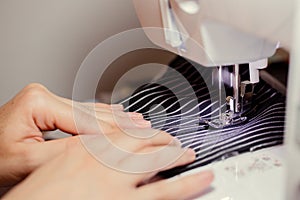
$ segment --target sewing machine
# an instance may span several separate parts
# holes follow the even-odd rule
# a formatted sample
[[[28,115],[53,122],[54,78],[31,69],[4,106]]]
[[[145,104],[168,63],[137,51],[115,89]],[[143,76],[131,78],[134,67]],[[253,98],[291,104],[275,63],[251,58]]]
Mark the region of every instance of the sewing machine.
[[[230,84],[233,96],[226,96],[227,108],[220,116],[218,121],[212,122],[211,126],[218,128],[243,120],[239,114],[243,106],[243,99],[246,92],[246,88],[260,81],[259,70],[266,68],[268,64],[268,58],[272,56],[279,47],[283,48],[291,52],[291,61],[289,69],[288,101],[285,146],[278,149],[271,149],[267,153],[284,162],[285,170],[274,171],[263,178],[262,175],[252,174],[256,179],[262,178],[263,183],[270,184],[286,180],[283,175],[287,170],[286,187],[286,192],[280,192],[284,185],[279,183],[273,189],[274,193],[279,192],[272,199],[298,199],[300,195],[300,174],[297,170],[300,166],[299,154],[300,150],[300,138],[296,132],[298,115],[300,104],[300,97],[297,85],[299,71],[300,59],[296,56],[300,51],[300,41],[296,36],[300,34],[300,15],[296,15],[300,2],[293,0],[265,0],[261,1],[255,0],[242,1],[238,0],[158,0],[146,1],[134,0],[137,14],[143,27],[156,27],[156,31],[145,29],[145,33],[153,43],[168,50],[198,63],[206,67],[217,67],[218,73],[218,82],[224,81],[223,67],[230,67]],[[239,69],[240,64],[247,64],[249,68],[249,80],[241,80]],[[245,162],[250,155],[240,158],[235,158],[234,162]],[[220,181],[214,186],[218,189],[214,193],[220,192],[218,188],[223,187]],[[246,194],[242,194],[245,190],[241,190],[239,197],[245,199]],[[227,200],[237,199],[228,196],[223,198]],[[219,170],[218,176],[222,167],[216,167],[215,170]],[[237,185],[235,190],[240,190]],[[266,197],[260,195],[262,199]],[[268,189],[269,193],[273,191]]]

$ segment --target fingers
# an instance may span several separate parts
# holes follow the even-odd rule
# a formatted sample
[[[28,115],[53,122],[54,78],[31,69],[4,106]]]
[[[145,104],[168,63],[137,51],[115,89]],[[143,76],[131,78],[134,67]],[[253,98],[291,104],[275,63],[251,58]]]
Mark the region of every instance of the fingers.
[[[93,117],[86,113],[78,107],[73,108],[69,105],[61,101],[58,101],[54,94],[50,92],[43,86],[39,84],[30,84],[21,91],[12,101],[15,109],[15,113],[22,114],[21,117],[23,117],[28,126],[31,126],[32,130],[38,131],[43,130],[54,130],[58,128],[65,132],[71,133],[72,134],[85,133],[89,134],[97,132],[99,133],[99,128],[97,123],[93,122]]]
[[[52,100],[47,107],[46,112],[48,112],[44,114],[44,124],[49,124],[61,130],[68,133],[75,134],[100,134],[105,132],[103,131],[112,129],[111,125],[108,124],[103,121],[96,118],[96,116],[88,112],[82,107],[78,105],[72,107],[67,104],[60,102]],[[43,130],[47,130],[48,126],[38,126]],[[36,112],[37,112],[44,108],[37,108]],[[38,112],[35,116],[41,116]],[[45,118],[48,114],[49,118]]]
[[[141,114],[125,114],[122,110],[121,112],[122,106],[109,106],[105,104],[97,104],[97,109],[101,110],[101,112],[95,111],[87,102],[87,105],[62,98],[53,94],[44,87],[38,84],[31,84],[22,90],[15,99],[18,103],[20,111],[27,110],[26,116],[28,114],[33,121],[32,128],[36,130],[36,132],[40,130],[52,130],[59,129],[65,132],[73,134],[98,134],[114,128],[113,126],[119,125],[120,127],[131,128],[135,128],[150,127],[150,123],[142,119]],[[116,117],[118,120],[114,121]],[[115,123],[119,121],[119,124]]]
[[[196,156],[194,150],[190,149],[184,149],[183,153],[182,154],[178,159],[166,166],[162,169],[160,170],[163,171],[168,170],[173,168],[181,166],[186,165],[193,162],[194,160],[195,162]]]
[[[142,186],[143,187],[138,188],[139,196],[144,199],[182,199],[189,199],[198,196],[202,193],[208,188],[212,181],[214,176],[212,172],[208,171],[207,172],[203,172],[196,174],[191,175],[182,177],[177,177],[168,180],[164,180],[146,185]]]
[[[127,129],[132,128],[151,128],[151,122],[149,121],[144,120],[142,116],[140,114],[136,114],[130,113],[132,114],[113,112],[114,113],[110,113],[96,112],[97,119],[98,118],[109,123],[113,126],[117,126],[118,127]]]
[[[59,129],[65,132],[73,134],[101,134],[114,128],[114,126],[118,126],[121,128],[147,128],[152,127],[150,123],[143,119],[142,114],[132,113],[125,113],[121,110],[124,108],[120,105],[114,105],[110,106],[106,104],[97,104],[92,107],[89,103],[83,104],[66,99],[55,95],[49,91],[43,86],[39,84],[31,84],[26,87],[11,101],[6,105],[6,109],[11,109],[12,111],[6,119],[12,121],[19,123],[23,123],[25,120],[32,130],[27,132],[31,134],[24,135],[25,138],[41,138],[40,130],[45,131]],[[12,131],[21,132],[18,130],[14,130],[14,126],[10,128],[13,129],[7,131]],[[95,110],[92,109],[96,106]],[[20,113],[22,113],[20,118]]]
[[[138,113],[126,113],[123,111],[124,109],[123,105],[119,104],[114,104],[110,105],[102,103],[83,103],[72,101],[68,99],[61,97],[55,95],[51,93],[52,96],[58,100],[65,103],[70,106],[75,106],[80,107],[81,110],[88,113],[92,115],[96,114],[97,117],[103,121],[109,123],[114,126],[118,126],[124,128],[150,128],[152,124],[148,121],[144,120],[143,115]]]
[[[140,174],[131,182],[135,186],[148,181],[152,177],[159,172],[174,166],[178,166],[189,163],[195,160],[195,154],[192,152],[186,150],[188,149],[183,149],[179,147],[168,145],[169,146],[164,145],[164,146],[149,147],[145,147],[145,148],[129,155],[124,159],[119,161],[118,165],[122,171],[131,172],[129,173]],[[151,151],[147,150],[151,148]]]
[[[91,110],[96,112],[98,117],[105,121],[109,122],[115,125],[120,124],[118,125],[124,128],[137,128],[135,127],[144,128],[151,127],[151,125],[149,121],[144,120],[143,115],[139,113],[129,112],[125,113],[123,105],[119,104],[112,104],[110,105],[102,103],[85,103],[75,102],[71,100],[61,97],[52,94],[55,98],[71,106],[75,103],[76,104],[81,104],[82,106],[87,108],[87,110]]]
[[[32,158],[31,160],[37,162],[32,164],[33,168],[38,166],[52,159],[66,151],[70,148],[82,147],[83,144],[87,150],[95,156],[101,158],[104,149],[108,148],[115,154],[110,156],[107,152],[105,156],[113,157],[114,159],[118,159],[113,163],[119,163],[120,160],[126,159],[128,155],[134,154],[142,151],[146,148],[153,148],[158,147],[162,148],[162,146],[166,145],[175,146],[179,147],[180,146],[177,140],[167,133],[162,131],[153,130],[149,130],[145,129],[145,133],[141,134],[145,137],[153,133],[158,133],[153,136],[148,138],[138,138],[128,135],[124,133],[120,130],[115,129],[112,133],[104,135],[86,136],[78,136],[61,139],[54,140],[43,142],[28,143],[26,148],[30,148],[29,152],[32,152]],[[141,130],[136,130],[136,132],[141,132]],[[111,150],[115,148],[115,152]],[[173,153],[176,150],[172,150]],[[153,163],[153,160],[149,161]]]
[[[175,145],[180,146],[180,142],[169,134],[163,131],[156,130],[152,129],[125,129],[123,130],[119,129],[112,132],[114,133],[109,134],[108,138],[114,146],[126,151],[133,152],[141,151],[145,148],[158,146],[169,145]]]
[[[163,165],[152,172],[147,174],[141,174],[139,178],[140,178],[138,184],[139,186],[148,184],[154,182],[161,179],[161,177],[157,176],[156,176],[158,172],[168,170],[177,167],[186,165],[191,163],[196,160],[194,159],[196,158],[194,150],[190,149],[183,149],[182,154],[177,156],[179,157],[178,158],[170,161],[169,163],[162,163],[165,165]],[[170,158],[166,158],[167,161]]]
[[[92,103],[88,102],[86,103],[82,103],[86,105],[86,106],[95,107],[97,109],[102,109],[102,111],[107,110],[115,110],[122,111],[124,110],[124,106],[120,104],[112,104],[96,103]],[[69,99],[57,96],[53,94],[54,97],[58,100],[70,105],[73,105],[71,104],[75,101],[73,101]],[[79,103],[78,101],[77,103]]]

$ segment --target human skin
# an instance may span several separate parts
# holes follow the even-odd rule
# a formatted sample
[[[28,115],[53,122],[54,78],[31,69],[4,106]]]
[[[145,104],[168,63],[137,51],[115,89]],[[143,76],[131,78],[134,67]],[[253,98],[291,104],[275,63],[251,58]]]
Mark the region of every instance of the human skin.
[[[32,171],[43,163],[60,154],[65,150],[65,146],[70,138],[45,142],[43,138],[43,132],[58,129],[77,136],[80,132],[86,134],[98,133],[100,131],[107,134],[116,128],[149,129],[151,124],[143,119],[141,115],[137,113],[125,113],[120,105],[93,104],[87,103],[83,104],[59,97],[50,92],[43,86],[39,84],[30,84],[18,93],[15,97],[0,108],[0,187],[4,187],[11,186],[17,183],[25,177]],[[101,127],[91,126],[87,121],[96,118],[97,121]],[[74,120],[74,111],[86,121]],[[95,110],[95,115],[89,113],[91,109]],[[171,140],[173,138],[163,134]],[[80,109],[76,108],[81,105]]]
[[[24,195],[30,199],[90,199],[113,198],[146,199],[167,199],[180,197],[187,198],[204,190],[212,180],[211,171],[171,181],[164,180],[153,183],[146,182],[160,171],[192,162],[196,158],[193,150],[182,149],[177,141],[167,133],[151,129],[151,124],[143,119],[141,115],[136,113],[125,113],[119,105],[94,104],[88,103],[83,104],[59,97],[48,91],[44,86],[37,84],[31,84],[25,88],[6,104],[0,108],[0,187],[13,186],[21,181],[4,199],[23,199]],[[98,142],[93,152],[100,155],[113,155],[115,145],[131,153],[129,154],[116,156],[115,166],[110,166],[104,163],[87,150],[87,144]],[[43,132],[58,129],[74,135],[73,137],[49,141],[43,140]],[[142,164],[133,156],[141,153],[151,155],[142,161],[143,166],[148,170],[124,172],[128,167]],[[133,137],[130,133],[139,133],[150,136],[143,138]],[[82,138],[87,138],[89,142],[83,144]],[[98,123],[88,123],[93,120]],[[90,139],[91,135],[97,138]],[[78,115],[80,120],[75,119]],[[159,193],[154,191],[159,189]]]
[[[173,145],[165,147],[162,145],[142,145],[138,142],[133,142],[129,149],[136,154],[141,153],[149,153],[157,151],[163,147],[164,151],[143,161],[142,165],[148,166],[158,162],[170,159],[178,156],[178,159],[166,166],[162,165],[163,167],[152,171],[136,173],[121,171],[123,166],[135,164],[140,166],[140,162],[131,156],[121,156],[117,158],[117,162],[120,168],[118,169],[112,168],[100,162],[87,151],[79,142],[75,140],[69,143],[67,150],[62,154],[33,172],[32,174],[12,190],[2,199],[7,200],[16,200],[26,198],[33,200],[69,199],[78,200],[86,199],[90,200],[97,199],[150,199],[188,199],[197,195],[202,192],[208,187],[213,178],[212,172],[204,172],[184,177],[180,177],[168,180],[162,180],[154,182],[148,182],[157,172],[192,162],[195,158],[195,153],[191,150],[186,150],[181,148],[177,145]],[[105,154],[111,155],[112,148],[102,148],[101,144],[98,150]],[[117,142],[123,138],[115,138],[114,142]]]

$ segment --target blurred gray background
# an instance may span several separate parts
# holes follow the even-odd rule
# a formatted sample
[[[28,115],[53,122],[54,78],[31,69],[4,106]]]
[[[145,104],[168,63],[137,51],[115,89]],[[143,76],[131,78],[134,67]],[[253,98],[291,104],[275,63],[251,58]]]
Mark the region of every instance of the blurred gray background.
[[[75,75],[83,60],[92,49],[100,42],[113,35],[129,29],[140,27],[133,5],[131,0],[20,0],[0,0],[0,95],[0,104],[2,105],[16,94],[20,90],[29,83],[34,82],[42,83],[53,92],[59,95],[70,98],[72,97],[72,91]],[[157,57],[161,56],[162,63],[166,63],[172,58],[172,54],[162,54],[154,53]],[[139,51],[138,56],[125,60],[139,59],[144,60]],[[119,71],[116,66],[109,72],[113,75]],[[108,79],[105,88],[111,88],[112,83]]]

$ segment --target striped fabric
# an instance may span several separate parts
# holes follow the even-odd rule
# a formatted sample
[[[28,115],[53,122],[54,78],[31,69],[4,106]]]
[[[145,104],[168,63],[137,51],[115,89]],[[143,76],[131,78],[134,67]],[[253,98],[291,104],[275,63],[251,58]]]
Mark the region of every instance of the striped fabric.
[[[185,59],[179,57],[170,64],[170,68],[164,76],[152,83],[146,84],[139,88],[129,97],[121,102],[127,111],[133,111],[142,113],[144,117],[152,122],[152,127],[166,131],[179,139],[185,147],[191,147],[196,151],[197,157],[195,162],[187,166],[177,168],[164,172],[163,175],[169,177],[185,171],[236,155],[247,152],[284,143],[283,138],[285,115],[285,97],[262,81],[255,86],[252,101],[246,102],[244,104],[242,115],[247,117],[247,122],[226,127],[222,129],[214,129],[208,126],[207,122],[219,116],[218,89],[206,87],[212,82],[212,69],[201,67],[194,63],[186,61]],[[245,72],[240,76],[244,79],[247,78],[247,68],[242,66],[240,70]],[[221,106],[224,108],[225,104]]]

